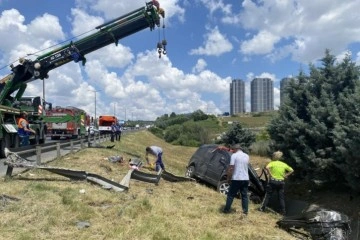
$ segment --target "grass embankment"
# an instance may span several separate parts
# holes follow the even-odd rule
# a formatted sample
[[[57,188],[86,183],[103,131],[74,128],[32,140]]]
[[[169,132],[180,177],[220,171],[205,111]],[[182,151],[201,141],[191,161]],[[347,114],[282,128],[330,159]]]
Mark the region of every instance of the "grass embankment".
[[[250,240],[259,239],[294,239],[291,235],[276,227],[276,221],[281,217],[270,213],[261,213],[257,211],[258,205],[250,203],[249,216],[241,221],[239,213],[241,209],[238,198],[234,201],[233,206],[238,212],[227,215],[220,213],[225,203],[225,197],[208,187],[194,182],[183,182],[173,183],[162,180],[158,185],[132,180],[128,192],[117,193],[103,189],[97,185],[80,181],[70,181],[66,178],[43,170],[30,170],[1,183],[1,194],[19,198],[21,201],[4,201],[0,208],[1,213],[0,222],[0,239],[37,239],[139,239],[209,239],[246,239]],[[158,145],[164,148],[164,160],[167,170],[177,175],[183,176],[187,162],[196,149],[187,147],[173,146],[166,143],[146,131],[124,135],[121,142],[117,142],[114,149],[103,149],[89,148],[50,163],[47,165],[80,170],[95,173],[119,183],[128,171],[128,166],[119,164],[111,163],[103,158],[115,155],[121,155],[127,160],[135,155],[144,160],[144,150],[146,145]],[[79,220],[91,223],[88,228],[78,229],[76,224]],[[252,157],[252,161],[258,164],[264,164],[265,159]],[[85,189],[85,194],[79,191]]]
[[[222,117],[220,118],[222,122],[226,123],[229,122],[238,122],[245,128],[253,128],[266,127],[267,125],[273,117],[275,113],[273,115],[269,114],[268,115],[252,116],[246,116],[226,117]]]

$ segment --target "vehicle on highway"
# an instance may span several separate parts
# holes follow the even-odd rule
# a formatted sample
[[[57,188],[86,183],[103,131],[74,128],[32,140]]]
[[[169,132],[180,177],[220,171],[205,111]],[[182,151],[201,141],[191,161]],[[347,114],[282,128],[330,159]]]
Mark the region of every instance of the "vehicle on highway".
[[[227,180],[227,169],[230,163],[231,156],[233,153],[226,147],[214,144],[207,144],[200,146],[190,159],[186,169],[185,176],[196,179],[209,184],[213,186],[221,193],[227,195],[229,188],[229,184]],[[263,180],[257,173],[253,167],[249,163],[249,174],[250,182],[249,187],[250,199],[257,202],[261,200],[265,195],[265,187],[267,180]]]
[[[92,136],[99,133],[99,131],[96,127],[91,125],[92,126],[89,126],[87,130],[88,134]]]

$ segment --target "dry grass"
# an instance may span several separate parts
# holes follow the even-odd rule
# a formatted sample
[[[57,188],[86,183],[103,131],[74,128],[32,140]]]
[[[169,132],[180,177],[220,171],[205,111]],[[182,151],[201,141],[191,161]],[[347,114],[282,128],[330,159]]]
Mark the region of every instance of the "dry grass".
[[[278,215],[257,212],[258,205],[251,203],[249,215],[246,219],[240,219],[240,213],[225,215],[219,213],[225,204],[225,197],[208,187],[198,183],[190,182],[170,183],[162,179],[158,185],[132,180],[128,192],[118,193],[105,190],[98,186],[90,183],[71,181],[58,175],[42,170],[30,170],[1,183],[1,194],[17,197],[20,201],[3,201],[0,207],[1,216],[0,221],[0,239],[58,239],[170,239],[202,239],[206,240],[233,239],[258,239],[285,240],[294,238],[284,231],[277,228],[276,223]],[[116,155],[121,155],[127,160],[136,155],[143,159],[146,145],[160,145],[164,150],[164,160],[167,170],[177,175],[183,176],[187,162],[196,149],[169,145],[145,131],[123,135],[121,142],[116,143],[115,149],[85,149],[73,155],[69,155],[48,165],[70,168],[99,174],[115,181],[120,182],[128,170],[127,165],[111,163],[103,159],[109,156]],[[252,161],[258,166],[265,164],[266,159],[252,156]],[[80,221],[88,221],[91,227],[78,229],[76,223]],[[233,204],[233,208],[240,212],[240,203],[237,198]],[[85,193],[79,193],[84,188]]]

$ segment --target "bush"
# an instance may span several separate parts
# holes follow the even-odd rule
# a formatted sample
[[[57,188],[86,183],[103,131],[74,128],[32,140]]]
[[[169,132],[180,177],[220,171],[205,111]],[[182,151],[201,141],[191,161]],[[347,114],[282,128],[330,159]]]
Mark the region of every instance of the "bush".
[[[261,140],[253,143],[250,147],[250,151],[252,154],[261,156],[265,157],[269,157],[271,154],[270,145],[270,141],[268,140]]]
[[[167,128],[164,135],[164,139],[165,141],[170,143],[175,141],[179,138],[182,131],[182,126],[180,125],[174,125]]]
[[[149,131],[156,136],[162,139],[164,138],[164,135],[163,130],[157,127],[152,127],[148,128],[148,130]]]

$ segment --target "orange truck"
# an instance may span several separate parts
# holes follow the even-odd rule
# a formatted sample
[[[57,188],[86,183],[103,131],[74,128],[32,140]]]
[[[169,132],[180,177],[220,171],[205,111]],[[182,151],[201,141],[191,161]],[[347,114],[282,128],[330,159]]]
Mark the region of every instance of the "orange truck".
[[[98,128],[100,132],[100,134],[107,133],[111,133],[111,126],[114,121],[116,125],[118,120],[117,120],[116,116],[108,115],[103,115],[99,117],[99,121]]]

